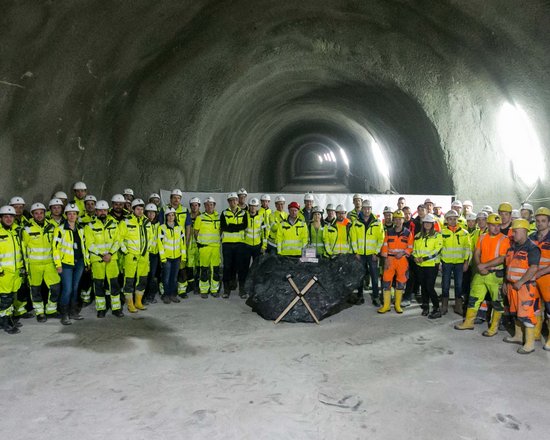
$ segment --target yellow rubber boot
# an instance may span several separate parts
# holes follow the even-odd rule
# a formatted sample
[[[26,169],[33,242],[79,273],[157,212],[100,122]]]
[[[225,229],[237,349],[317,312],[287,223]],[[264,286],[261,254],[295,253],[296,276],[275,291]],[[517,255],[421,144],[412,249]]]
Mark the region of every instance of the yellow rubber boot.
[[[454,328],[458,330],[473,330],[474,328],[474,322],[477,312],[477,310],[472,308],[468,308],[466,312],[466,315],[464,321],[460,324],[455,325]]]
[[[390,311],[391,303],[391,292],[390,290],[386,290],[384,291],[383,292],[383,306],[378,309],[377,312],[381,314],[386,313]]]
[[[526,327],[525,330],[525,344],[516,351],[520,354],[528,354],[532,353],[535,349],[534,345],[535,341],[535,328],[533,327]]]
[[[498,328],[501,317],[503,313],[504,312],[500,312],[493,310],[492,318],[491,320],[491,324],[488,330],[484,331],[482,334],[483,336],[490,337],[495,336],[498,332]]]
[[[547,338],[544,346],[543,347],[544,350],[549,351],[550,351],[550,319],[547,319],[546,321],[548,329],[549,329],[549,334]]]
[[[522,326],[519,320],[517,318],[515,321],[515,328],[514,335],[512,336],[508,336],[503,339],[504,342],[509,343],[519,344],[519,345],[523,344],[523,331]]]
[[[401,307],[401,303],[403,295],[403,290],[395,290],[395,295],[394,308],[396,313],[401,314],[403,313],[403,311]]]
[[[536,322],[536,324],[534,328],[534,335],[535,341],[540,341],[541,339],[541,335],[543,320],[542,316],[535,316]]]
[[[135,298],[136,296],[135,304],[135,308],[137,308],[139,310],[146,310],[147,308],[142,304],[142,300],[144,295],[144,292],[142,291],[136,291],[136,293]]]
[[[135,308],[132,294],[130,294],[125,296],[126,302],[128,308],[128,312],[132,313],[136,313],[138,311],[136,307]]]

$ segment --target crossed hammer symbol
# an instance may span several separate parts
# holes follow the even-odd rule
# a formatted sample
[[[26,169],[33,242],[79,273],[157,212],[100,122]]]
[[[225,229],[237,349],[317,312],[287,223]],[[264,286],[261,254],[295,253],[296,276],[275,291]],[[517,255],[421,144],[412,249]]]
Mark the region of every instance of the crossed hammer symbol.
[[[296,296],[274,322],[276,324],[282,320],[299,301],[303,301],[302,302],[316,323],[321,324],[307,301],[304,297],[305,295],[313,286],[318,280],[318,279],[315,275],[306,285],[301,291],[294,281],[291,274],[287,274],[286,278],[296,294]]]

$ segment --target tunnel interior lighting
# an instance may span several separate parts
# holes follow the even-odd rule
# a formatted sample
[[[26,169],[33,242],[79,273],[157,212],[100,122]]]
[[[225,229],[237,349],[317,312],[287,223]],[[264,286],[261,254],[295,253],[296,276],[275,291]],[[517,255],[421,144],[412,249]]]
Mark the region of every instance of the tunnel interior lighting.
[[[387,162],[382,152],[380,145],[374,140],[371,144],[372,153],[376,164],[379,171],[383,176],[389,179],[389,167]]]
[[[514,171],[526,185],[533,185],[539,179],[544,178],[545,170],[545,162],[539,139],[535,130],[525,111],[518,105],[513,105],[509,103],[505,103],[502,107],[499,116],[499,129],[501,140],[503,150],[510,160],[512,164]]]
[[[342,159],[342,160],[349,169],[349,160],[347,155],[344,149],[340,147],[339,148],[340,155]]]
[[[324,161],[323,157],[321,155],[317,155],[318,158],[320,163],[322,164]]]

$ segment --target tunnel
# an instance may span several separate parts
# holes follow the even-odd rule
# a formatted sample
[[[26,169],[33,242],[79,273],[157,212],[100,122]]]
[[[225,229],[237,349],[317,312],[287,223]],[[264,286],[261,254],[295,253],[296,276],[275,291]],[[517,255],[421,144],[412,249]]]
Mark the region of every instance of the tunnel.
[[[0,148],[3,166],[0,181],[2,203],[15,194],[34,200],[47,200],[55,189],[69,191],[74,181],[85,180],[93,194],[104,198],[131,186],[140,195],[162,188],[180,187],[185,191],[231,191],[241,187],[256,191],[434,194],[451,194],[483,204],[541,198],[548,192],[550,78],[549,35],[550,2],[542,0],[523,2],[492,0],[482,2],[378,0],[305,0],[301,2],[222,0],[106,2],[94,0],[67,2],[8,1],[3,9],[0,54]]]

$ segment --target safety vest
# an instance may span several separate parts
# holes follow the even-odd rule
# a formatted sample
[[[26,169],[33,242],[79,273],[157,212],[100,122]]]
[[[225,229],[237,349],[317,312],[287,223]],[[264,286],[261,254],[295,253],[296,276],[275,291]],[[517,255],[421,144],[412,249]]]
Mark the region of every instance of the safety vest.
[[[367,225],[357,219],[352,224],[350,230],[350,240],[353,253],[360,255],[374,255],[379,253],[384,241],[385,232],[380,221],[375,216],[371,214],[370,218],[371,222]]]
[[[33,218],[24,228],[22,232],[22,246],[25,263],[28,271],[30,266],[37,265],[46,265],[54,263],[53,254],[54,233],[55,227],[52,223],[45,221],[43,225],[39,225]]]
[[[85,211],[86,213],[85,206],[85,200],[83,199],[79,199],[75,197],[73,201],[69,202],[75,204],[76,204],[80,211],[79,212],[79,216],[84,215]]]
[[[248,212],[248,225],[244,232],[245,237],[244,242],[248,245],[252,246],[256,246],[261,245],[264,250],[267,244],[265,238],[265,234],[266,224],[264,223],[265,217],[258,213],[254,216],[251,216]]]
[[[78,223],[84,226],[91,223],[95,221],[96,217],[95,215],[91,215],[87,212],[85,212],[80,216],[78,218]]]
[[[104,222],[97,218],[92,222],[85,226],[84,233],[91,263],[103,261],[103,255],[110,253],[112,262],[117,259],[117,253],[120,248],[120,231],[118,222],[111,218],[107,218]]]
[[[288,218],[288,213],[284,211],[276,211],[271,212],[269,224],[268,244],[275,247],[277,246],[277,233],[280,223]]]
[[[419,233],[414,237],[413,251],[412,255],[416,258],[422,258],[423,262],[416,264],[422,267],[433,267],[440,262],[440,255],[443,245],[443,238],[441,233],[435,231],[433,235],[427,235],[423,236]]]
[[[521,279],[528,270],[529,268],[529,253],[536,249],[538,255],[540,251],[536,245],[529,238],[524,244],[520,246],[516,243],[508,249],[505,260],[506,264],[506,278],[508,282],[513,283]],[[535,273],[533,276],[528,281],[534,281],[535,277]]]
[[[123,207],[123,209],[120,216],[118,216],[112,208],[109,212],[108,217],[109,218],[111,218],[117,222],[121,222],[125,220],[130,217],[131,213],[125,209]]]
[[[540,267],[546,266],[550,266],[550,232],[546,234],[546,236],[540,241],[537,240],[537,233],[535,232],[528,237],[539,247],[541,252],[541,256],[539,264]]]
[[[347,218],[352,222],[357,220],[359,212],[354,208],[354,209],[348,212],[347,214]]]
[[[228,208],[223,211],[221,215],[223,216],[227,225],[242,225],[245,220],[246,211],[242,209],[237,207],[235,213]],[[244,242],[245,234],[244,228],[243,230],[235,232],[223,231],[222,238],[222,243],[240,243]]]
[[[337,255],[350,253],[350,242],[349,231],[351,227],[351,222],[349,219],[345,218],[342,222],[337,221],[326,227],[325,240],[325,248],[328,255]]]
[[[260,208],[258,212],[264,219],[264,227],[265,225],[264,232],[264,237],[266,242],[266,244],[268,239],[270,230],[270,218],[272,211],[270,208],[266,208],[260,207]]]
[[[7,230],[4,226],[0,225],[0,272],[15,273],[19,271],[24,266],[23,261],[23,257],[20,238],[18,237],[17,229],[13,226]],[[11,293],[9,292],[1,292],[4,293]]]
[[[56,267],[60,267],[64,264],[71,265],[75,265],[74,254],[75,247],[74,234],[76,232],[80,239],[81,249],[85,265],[89,265],[89,258],[86,245],[83,227],[76,222],[74,231],[67,227],[66,228],[66,223],[63,223],[54,230],[54,238],[53,255]]]
[[[311,223],[308,228],[309,235],[309,239],[308,244],[316,249],[316,253],[318,257],[324,256],[326,255],[324,239],[324,231],[325,227],[321,224],[319,228],[314,227],[313,223]]]
[[[303,247],[307,245],[308,239],[307,225],[302,221],[297,219],[293,225],[289,223],[288,218],[280,223],[277,233],[277,249],[279,255],[288,256],[301,256]]]
[[[168,259],[176,259],[181,257],[182,261],[186,259],[186,252],[185,235],[181,226],[175,224],[172,228],[167,226],[167,224],[162,224],[159,229],[157,242],[159,253],[162,263]]]
[[[169,204],[162,209],[162,213],[159,217],[161,224],[164,224],[166,221],[164,213],[166,209],[171,208],[175,209],[175,218],[178,225],[185,231],[185,228],[187,217],[190,213],[188,209],[183,207],[180,203],[177,208],[174,208]]]
[[[396,231],[395,228],[391,228],[386,231],[381,251],[381,255],[384,257],[392,256],[396,254],[396,251],[404,251],[407,255],[411,255],[413,248],[413,244],[414,238],[412,234],[408,228],[404,228],[399,232]]]
[[[214,211],[211,215],[205,212],[201,214],[195,219],[194,230],[198,232],[196,240],[200,246],[207,246],[220,247],[220,218],[218,212]]]
[[[151,226],[152,234],[152,243],[150,248],[149,251],[150,254],[159,254],[158,240],[160,224],[157,220],[156,222],[150,222]]]
[[[154,245],[153,240],[153,230],[150,222],[145,216],[137,217],[133,214],[131,216],[120,223],[120,249],[125,254],[139,255],[143,256],[147,255],[150,249]]]
[[[480,262],[483,264],[501,256],[505,255],[510,246],[510,242],[507,236],[501,233],[499,233],[493,236],[489,233],[481,235],[476,245],[476,249],[480,249]],[[503,270],[503,264],[491,268],[491,270]]]
[[[469,234],[463,227],[457,226],[454,232],[447,225],[442,232],[443,246],[441,252],[441,260],[445,263],[454,264],[463,263],[471,258],[471,243]]]

